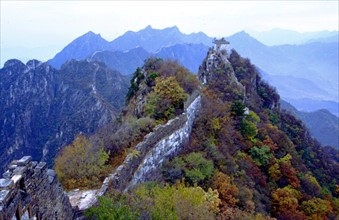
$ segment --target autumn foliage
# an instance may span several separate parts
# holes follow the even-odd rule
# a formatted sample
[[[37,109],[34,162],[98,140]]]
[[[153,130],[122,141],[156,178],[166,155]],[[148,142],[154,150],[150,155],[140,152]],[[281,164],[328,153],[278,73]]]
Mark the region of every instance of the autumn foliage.
[[[65,147],[55,161],[55,170],[58,175],[60,181],[63,186],[67,189],[82,188],[86,188],[100,186],[101,182],[100,178],[105,174],[105,164],[108,159],[108,154],[101,148],[97,148],[91,144],[89,140],[83,135],[79,135],[71,144]]]
[[[76,181],[82,182],[98,180],[107,159],[104,149],[112,149],[110,161],[119,152],[134,145],[125,141],[129,136],[133,144],[142,139],[142,135],[152,130],[152,126],[160,121],[167,120],[181,113],[186,99],[194,90],[199,90],[201,97],[201,109],[194,123],[189,141],[178,155],[163,164],[159,169],[161,184],[152,183],[141,185],[124,195],[117,193],[101,199],[99,206],[90,210],[89,216],[100,219],[272,219],[336,219],[339,214],[338,166],[337,150],[320,146],[318,142],[312,138],[303,123],[290,114],[279,109],[279,96],[276,90],[263,81],[255,66],[247,59],[242,58],[234,49],[229,58],[229,63],[217,69],[215,76],[206,86],[199,85],[195,77],[177,63],[154,58],[148,59],[143,68],[137,70],[132,81],[128,108],[134,108],[133,102],[137,96],[146,98],[143,104],[143,115],[133,115],[134,121],[144,125],[131,128],[126,132],[121,132],[120,137],[128,137],[123,140],[103,137],[111,148],[101,148],[104,144],[99,141],[97,147],[90,144],[83,138],[77,139],[61,153],[60,157],[56,162],[57,171],[63,183],[73,187]],[[80,154],[89,159],[80,161],[85,170],[78,173],[68,167],[80,169],[79,162],[74,166],[67,166]],[[241,93],[240,85],[227,85],[229,74],[234,74],[239,82],[245,87],[245,93]],[[98,164],[92,168],[85,163],[92,164],[93,156]],[[112,212],[105,212],[108,208]],[[100,213],[105,213],[102,218]],[[90,149],[96,149],[95,153]]]

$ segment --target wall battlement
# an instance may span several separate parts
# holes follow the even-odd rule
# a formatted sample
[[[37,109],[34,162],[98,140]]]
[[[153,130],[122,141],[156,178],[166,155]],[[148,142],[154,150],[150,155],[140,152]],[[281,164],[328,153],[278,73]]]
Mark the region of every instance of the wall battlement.
[[[67,194],[63,191],[62,187],[58,181],[56,174],[53,170],[47,168],[47,164],[44,162],[40,162],[32,161],[32,156],[25,156],[19,160],[12,161],[8,169],[0,180],[0,220],[15,219],[66,219],[73,219],[74,212],[68,198]]]

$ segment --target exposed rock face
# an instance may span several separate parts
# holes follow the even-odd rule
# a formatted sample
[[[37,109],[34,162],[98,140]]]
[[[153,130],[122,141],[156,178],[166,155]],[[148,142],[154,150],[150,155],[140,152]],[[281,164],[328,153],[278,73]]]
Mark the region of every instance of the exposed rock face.
[[[210,48],[205,59],[199,69],[198,78],[202,83],[204,85],[208,85],[214,87],[218,90],[221,89],[224,93],[226,97],[229,93],[228,90],[232,90],[237,91],[238,94],[245,96],[245,90],[244,86],[240,83],[236,77],[233,69],[231,64],[228,59],[228,47],[218,45],[213,48]],[[230,99],[228,96],[226,99]]]
[[[38,163],[34,161],[32,163],[32,157],[26,156],[17,161],[13,161],[6,172],[0,180],[0,220],[13,219],[73,219],[74,215],[74,212],[67,196],[57,179],[56,173],[52,170],[47,169],[47,164],[43,162]]]
[[[18,60],[8,60],[0,71],[0,158],[0,172],[12,159],[26,155],[32,155],[33,159],[46,161],[50,164],[60,147],[69,143],[79,132],[90,133],[99,127],[110,122],[115,118],[117,113],[123,106],[128,87],[128,81],[117,72],[110,70],[100,63],[83,61],[70,61],[63,65],[60,71],[56,70],[46,63],[42,63],[36,60],[29,61],[26,65]]]

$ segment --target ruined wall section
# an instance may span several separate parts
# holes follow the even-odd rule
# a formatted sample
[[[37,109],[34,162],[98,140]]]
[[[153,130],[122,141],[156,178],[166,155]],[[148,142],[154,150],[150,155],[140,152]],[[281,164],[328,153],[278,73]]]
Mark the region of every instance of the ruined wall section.
[[[32,160],[32,156],[25,156],[19,160],[15,161],[10,164],[9,169],[3,174],[3,178],[0,179],[0,220],[15,219],[73,219],[74,213],[67,194],[63,190],[57,179],[56,173],[52,170],[47,168],[47,164],[43,162],[38,163]]]

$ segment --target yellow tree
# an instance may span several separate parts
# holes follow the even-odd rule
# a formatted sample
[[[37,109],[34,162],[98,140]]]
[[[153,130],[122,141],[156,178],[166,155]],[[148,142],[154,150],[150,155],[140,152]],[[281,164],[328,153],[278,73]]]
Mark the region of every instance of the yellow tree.
[[[168,119],[172,118],[177,110],[183,110],[184,106],[184,102],[188,96],[183,89],[178,83],[175,77],[160,78],[156,78],[156,84],[153,91],[147,95],[147,103],[145,106],[145,113],[149,116],[158,119]]]
[[[99,178],[101,174],[105,168],[105,164],[108,159],[108,154],[102,149],[96,149],[84,135],[78,135],[72,143],[64,148],[59,155],[55,160],[55,170],[62,185],[67,189],[82,188],[86,188],[95,186],[100,184]]]

